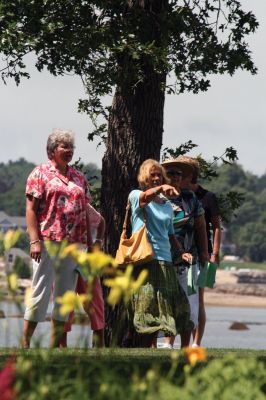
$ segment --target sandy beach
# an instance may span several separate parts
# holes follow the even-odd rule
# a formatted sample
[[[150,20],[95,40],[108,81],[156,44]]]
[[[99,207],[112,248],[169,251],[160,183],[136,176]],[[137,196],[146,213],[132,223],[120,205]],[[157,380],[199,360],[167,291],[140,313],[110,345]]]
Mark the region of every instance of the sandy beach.
[[[216,283],[214,289],[205,289],[205,304],[209,306],[222,306],[245,307],[251,307],[266,308],[266,285],[263,283],[264,275],[266,279],[266,272],[258,271],[247,271],[243,272],[239,271],[230,271],[218,270],[216,276]],[[239,283],[244,279],[246,283]]]
[[[266,297],[257,296],[243,295],[238,295],[227,293],[226,294],[222,293],[211,292],[209,289],[205,294],[205,304],[209,306],[221,306],[226,307],[224,306],[233,307],[251,307],[266,308]]]

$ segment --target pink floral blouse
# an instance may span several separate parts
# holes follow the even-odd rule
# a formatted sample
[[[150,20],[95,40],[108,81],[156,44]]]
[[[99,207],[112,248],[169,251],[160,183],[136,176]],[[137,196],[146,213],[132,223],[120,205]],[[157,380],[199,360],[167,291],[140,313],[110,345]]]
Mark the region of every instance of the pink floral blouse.
[[[87,238],[86,208],[91,199],[87,183],[84,176],[72,167],[68,167],[66,176],[61,175],[59,171],[55,168],[50,160],[46,164],[42,164],[34,169],[29,176],[26,185],[26,196],[30,195],[40,200],[39,207],[37,213],[39,232],[39,238],[42,240],[61,241],[65,239],[70,243],[76,242],[87,244]]]

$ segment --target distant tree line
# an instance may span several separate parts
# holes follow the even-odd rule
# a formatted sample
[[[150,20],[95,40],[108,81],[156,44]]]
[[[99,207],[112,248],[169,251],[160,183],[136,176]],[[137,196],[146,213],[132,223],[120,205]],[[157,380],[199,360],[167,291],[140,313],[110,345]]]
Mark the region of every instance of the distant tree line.
[[[25,189],[26,181],[28,176],[35,166],[35,164],[27,161],[23,158],[16,161],[10,161],[6,163],[0,163],[0,211],[4,211],[11,216],[25,216]],[[101,172],[95,163],[83,164],[79,163],[80,167],[84,173],[91,186],[92,192],[97,192],[97,187],[99,187],[101,183]]]
[[[266,173],[261,176],[257,176],[249,172],[244,171],[241,165],[237,164],[229,165],[224,165],[216,167],[218,177],[209,181],[205,180],[202,182],[203,186],[213,191],[221,199],[224,193],[235,191],[243,194],[244,199],[242,205],[235,213],[230,222],[224,222],[226,241],[235,245],[235,254],[250,260],[258,262],[266,261]],[[21,216],[25,215],[25,184],[28,175],[35,166],[22,158],[17,161],[10,161],[5,164],[0,162],[0,210],[4,211],[10,215],[14,215]],[[93,163],[85,165],[81,165],[82,170],[91,184],[93,195],[96,201],[96,206],[99,206],[97,195],[101,181],[101,172],[97,166]],[[25,243],[21,246],[25,249]]]
[[[20,160],[14,161],[10,161],[5,164],[0,162],[0,210],[3,211],[12,216],[21,216],[25,215],[25,184],[27,177],[35,165],[32,163],[28,162],[23,158],[18,159]]]
[[[216,193],[219,196],[228,191],[234,191],[242,193],[244,198],[241,206],[237,211],[229,223],[224,223],[226,241],[235,245],[235,254],[248,260],[256,262],[261,262],[266,260],[266,243],[265,239],[266,235],[266,173],[259,177],[249,172],[244,171],[242,167],[237,163],[232,165],[223,165],[217,168],[218,178],[214,179],[210,182],[204,182],[204,186]]]

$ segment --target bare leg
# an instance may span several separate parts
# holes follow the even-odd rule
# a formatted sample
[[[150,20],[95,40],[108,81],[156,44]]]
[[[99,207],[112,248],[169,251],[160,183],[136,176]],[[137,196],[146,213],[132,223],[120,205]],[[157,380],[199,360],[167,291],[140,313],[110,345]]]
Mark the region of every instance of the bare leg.
[[[105,346],[104,335],[104,329],[101,329],[93,331],[93,347],[102,348],[106,347]]]
[[[185,331],[181,333],[180,332],[181,344],[181,348],[188,347],[190,343],[191,331],[189,330],[190,331]]]
[[[201,346],[201,341],[204,333],[206,322],[206,315],[204,301],[204,288],[199,288],[199,321],[198,326],[197,328],[193,330],[193,344],[195,344],[199,346]]]
[[[102,348],[106,347],[105,346],[104,333],[104,328],[96,330],[93,331],[93,347]],[[86,300],[83,304],[83,308],[87,315],[88,315],[89,319],[91,319],[91,314],[93,311],[91,303],[87,301]]]
[[[62,336],[61,334],[60,344],[60,348],[67,348],[67,332],[63,332]]]
[[[52,331],[51,342],[50,344],[52,348],[60,347],[60,343],[63,335],[64,334],[64,330],[65,322],[59,321],[53,319],[52,322]]]
[[[171,345],[173,347],[175,339],[175,336],[168,336],[164,338],[164,343],[167,345]]]
[[[22,347],[25,348],[30,348],[30,341],[33,334],[38,323],[39,322],[24,320],[24,327],[23,332]]]
[[[157,334],[156,333],[154,334],[146,334],[140,335],[140,337],[141,347],[150,348],[153,346],[154,340],[156,338]]]

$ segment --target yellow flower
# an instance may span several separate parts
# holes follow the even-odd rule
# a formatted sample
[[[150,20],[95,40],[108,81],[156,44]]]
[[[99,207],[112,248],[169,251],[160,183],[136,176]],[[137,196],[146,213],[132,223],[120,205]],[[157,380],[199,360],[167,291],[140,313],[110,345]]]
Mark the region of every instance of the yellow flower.
[[[142,270],[140,274],[139,274],[137,279],[134,281],[132,281],[132,287],[133,291],[137,291],[139,288],[145,281],[148,275],[148,270]]]
[[[70,256],[70,257],[74,257],[78,251],[79,249],[79,248],[78,244],[74,243],[73,244],[69,244],[65,241],[63,241],[60,248],[59,257],[61,259],[63,259]]]
[[[67,314],[75,309],[79,310],[82,306],[82,305],[88,298],[87,294],[82,294],[78,296],[75,292],[71,291],[67,291],[63,296],[59,297],[56,298],[56,301],[60,304],[61,304],[60,310],[60,314],[62,315],[66,315]]]
[[[44,241],[44,244],[48,253],[51,258],[57,257],[59,252],[59,248],[58,243],[51,241],[48,240]]]
[[[189,347],[187,347],[183,349],[183,351],[189,363],[193,366],[198,362],[201,362],[206,360],[207,354],[205,348],[199,347],[195,348]]]
[[[115,267],[117,265],[114,260],[113,257],[101,251],[93,251],[92,253],[88,253],[87,255],[88,257],[88,261],[93,272],[94,271],[100,271],[110,264]]]
[[[15,244],[18,240],[21,234],[22,233],[18,230],[8,230],[6,234],[5,235],[4,240],[4,244],[5,250],[8,250],[15,245]]]
[[[8,286],[10,291],[15,292],[17,290],[18,284],[17,278],[17,274],[13,273],[12,272],[9,276],[8,274],[7,280],[8,278]]]
[[[109,304],[114,305],[118,303],[123,296],[125,300],[123,301],[128,302],[133,292],[137,291],[147,278],[148,272],[146,269],[141,272],[136,280],[132,279],[133,266],[129,265],[126,270],[124,274],[120,272],[117,272],[117,276],[111,279],[106,279],[104,282],[105,285],[111,288],[109,295],[107,301],[108,299]]]
[[[85,252],[79,251],[74,254],[71,255],[75,257],[74,258],[80,266],[85,267],[89,265],[89,261],[88,254]]]
[[[93,276],[93,277],[97,276],[102,275],[109,272],[108,267],[112,266],[116,266],[114,260],[111,256],[104,253],[105,252],[97,251],[90,253],[86,253],[83,251],[76,251],[72,256],[79,265],[82,270],[82,274],[86,277]]]

